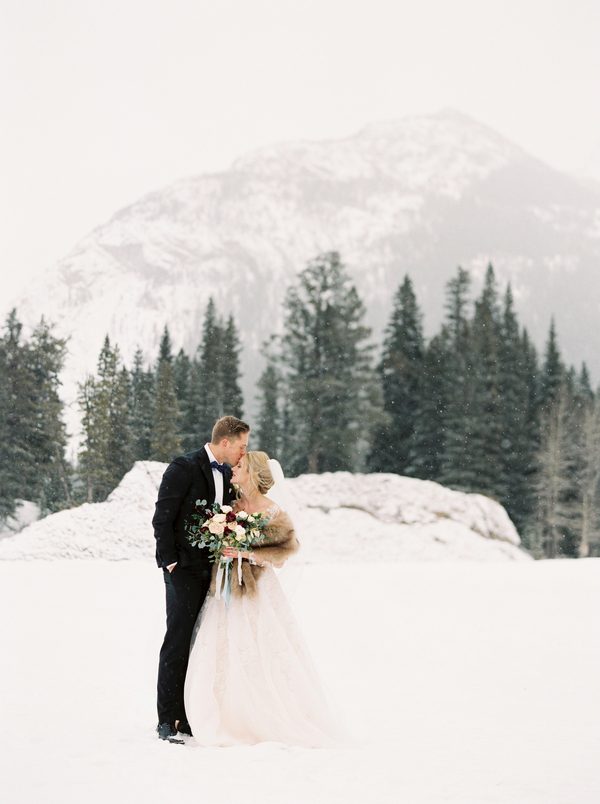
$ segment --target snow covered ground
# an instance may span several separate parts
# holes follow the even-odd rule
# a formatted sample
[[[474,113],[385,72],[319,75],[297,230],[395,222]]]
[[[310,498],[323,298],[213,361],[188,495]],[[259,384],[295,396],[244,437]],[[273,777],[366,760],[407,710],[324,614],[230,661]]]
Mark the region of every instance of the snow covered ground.
[[[309,804],[596,804],[600,799],[599,637],[600,561],[388,562],[384,564],[355,562],[307,564],[291,599],[316,662],[358,744],[336,750],[291,748],[271,743],[247,748],[206,749],[160,743],[153,732],[155,673],[164,617],[161,575],[150,558],[127,561],[71,560],[0,562],[0,610],[2,614],[0,800],[9,804],[179,801],[206,804]]]
[[[50,516],[0,540],[0,610],[2,614],[0,800],[9,804],[181,801],[208,804],[309,804],[596,804],[600,800],[599,637],[600,560],[534,562],[519,548],[519,537],[502,507],[485,497],[456,493],[436,484],[389,475],[310,474],[290,481],[291,501],[303,546],[298,563],[280,574],[321,673],[354,742],[345,748],[308,750],[268,743],[246,748],[202,748],[161,743],[154,734],[156,669],[164,622],[163,583],[154,561],[150,521],[163,463],[139,462],[104,503],[82,506]]]

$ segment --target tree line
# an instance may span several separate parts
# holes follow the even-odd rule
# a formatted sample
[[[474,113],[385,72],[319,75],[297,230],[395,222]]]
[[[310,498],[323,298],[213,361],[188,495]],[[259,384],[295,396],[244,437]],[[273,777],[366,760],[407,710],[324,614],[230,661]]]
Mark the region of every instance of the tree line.
[[[471,299],[471,274],[460,267],[446,286],[444,319],[437,334],[425,340],[423,318],[409,275],[398,286],[379,350],[365,321],[366,309],[337,251],[312,259],[290,287],[284,301],[284,327],[264,345],[265,368],[257,383],[258,414],[255,429],[257,447],[279,457],[287,473],[350,471],[392,472],[439,482],[451,488],[488,495],[503,504],[519,530],[525,547],[538,557],[600,555],[600,395],[592,389],[585,364],[578,370],[563,364],[553,321],[541,356],[517,318],[510,285],[500,290],[490,264],[480,295]],[[28,488],[45,512],[81,501],[102,501],[137,459],[170,460],[176,453],[196,448],[208,439],[213,421],[225,412],[242,417],[244,404],[240,384],[240,339],[233,317],[223,320],[210,299],[197,352],[190,356],[182,349],[174,356],[169,331],[165,329],[154,364],[146,365],[139,349],[130,368],[124,367],[117,347],[106,336],[95,373],[80,384],[83,441],[75,467],[65,461],[66,435],[57,388],[66,346],[43,321],[25,343],[14,311],[10,315],[0,345],[0,371],[8,380],[0,391],[0,426],[4,435],[0,460],[0,517],[9,517],[23,488]],[[19,478],[35,474],[35,482],[24,486]]]

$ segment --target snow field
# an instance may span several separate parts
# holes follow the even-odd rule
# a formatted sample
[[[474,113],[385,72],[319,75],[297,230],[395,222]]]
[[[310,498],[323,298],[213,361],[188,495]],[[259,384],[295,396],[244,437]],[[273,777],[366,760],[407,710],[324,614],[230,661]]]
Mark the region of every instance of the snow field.
[[[307,750],[267,744],[246,748],[205,749],[160,743],[153,732],[156,670],[164,619],[162,579],[152,561],[0,561],[0,604],[3,615],[3,659],[0,665],[3,728],[0,738],[0,798],[8,804],[70,802],[160,802],[170,800],[224,804],[237,801],[285,804],[370,802],[376,804],[597,804],[600,794],[597,760],[600,744],[598,673],[600,666],[600,640],[596,623],[600,602],[600,560],[548,562],[335,563],[305,565],[291,599],[319,669],[357,743],[344,748]]]

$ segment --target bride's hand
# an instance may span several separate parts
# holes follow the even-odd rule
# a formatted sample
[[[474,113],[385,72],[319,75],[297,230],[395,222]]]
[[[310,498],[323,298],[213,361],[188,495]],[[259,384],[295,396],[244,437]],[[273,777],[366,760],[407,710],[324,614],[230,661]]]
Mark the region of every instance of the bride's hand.
[[[245,551],[241,552],[234,548],[230,547],[225,547],[222,554],[226,558],[237,558],[240,554],[243,559],[248,559],[249,553]]]
[[[226,558],[230,558],[234,559],[241,555],[242,559],[247,560],[256,565],[260,567],[265,566],[267,562],[261,562],[256,559],[256,555],[248,551],[238,551],[237,549],[229,547],[225,547],[222,554]]]

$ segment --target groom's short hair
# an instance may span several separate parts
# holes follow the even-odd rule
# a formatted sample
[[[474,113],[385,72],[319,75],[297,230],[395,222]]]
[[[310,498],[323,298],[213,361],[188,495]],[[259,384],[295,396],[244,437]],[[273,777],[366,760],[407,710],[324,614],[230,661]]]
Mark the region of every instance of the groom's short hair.
[[[232,439],[238,439],[242,434],[250,431],[250,426],[241,420],[233,416],[223,416],[215,422],[212,430],[211,443],[216,444],[225,438]]]

